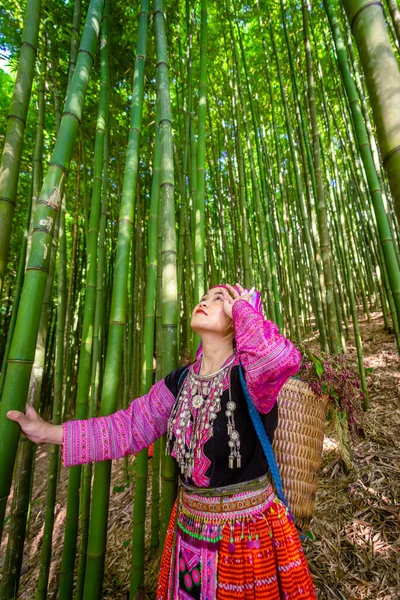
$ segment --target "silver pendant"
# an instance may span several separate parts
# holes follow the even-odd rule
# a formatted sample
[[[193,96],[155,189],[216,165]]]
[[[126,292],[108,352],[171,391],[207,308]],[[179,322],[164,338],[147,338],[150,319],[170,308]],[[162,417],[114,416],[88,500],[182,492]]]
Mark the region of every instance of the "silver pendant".
[[[204,398],[200,395],[195,395],[192,399],[192,405],[196,408],[198,409],[199,408],[203,405],[204,401]]]

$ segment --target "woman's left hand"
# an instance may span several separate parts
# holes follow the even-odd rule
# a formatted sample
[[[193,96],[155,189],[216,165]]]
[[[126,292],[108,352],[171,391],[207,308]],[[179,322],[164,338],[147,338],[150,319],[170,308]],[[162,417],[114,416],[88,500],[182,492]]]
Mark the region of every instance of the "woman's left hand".
[[[245,300],[249,302],[256,288],[252,287],[247,293],[244,289],[240,284],[236,283],[235,286],[238,288],[239,292],[232,286],[226,283],[226,287],[232,295],[232,297],[225,288],[222,288],[222,292],[224,297],[224,309],[226,314],[232,319],[232,309],[234,304],[239,300]]]

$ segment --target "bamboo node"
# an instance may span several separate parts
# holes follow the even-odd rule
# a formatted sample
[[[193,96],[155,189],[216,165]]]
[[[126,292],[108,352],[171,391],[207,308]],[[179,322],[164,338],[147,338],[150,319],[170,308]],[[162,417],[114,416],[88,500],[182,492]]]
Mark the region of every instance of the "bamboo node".
[[[7,363],[9,364],[11,363],[28,364],[33,364],[34,362],[34,360],[20,359],[8,359]]]
[[[62,165],[58,163],[52,162],[50,162],[49,165],[49,167],[56,167],[60,168],[67,177],[68,177],[68,172],[66,168]]]
[[[77,121],[80,126],[81,124],[81,119],[74,113],[70,111],[64,111],[62,116],[66,116],[68,115],[73,117]]]
[[[80,48],[78,52],[78,54],[82,52],[83,53],[85,53],[89,55],[92,60],[92,61],[94,65],[94,58],[91,52],[86,49],[84,49]]]
[[[46,225],[42,225],[42,226],[33,227],[32,229],[32,233],[36,233],[37,232],[42,233],[49,234],[50,232]]]
[[[21,117],[17,115],[13,114],[9,114],[7,117],[7,119],[9,119],[13,118],[21,122],[25,126],[26,124],[26,120]]]
[[[382,164],[385,166],[386,161],[394,154],[399,151],[400,151],[400,145],[399,145],[395,147],[386,154],[382,161]]]
[[[160,185],[160,189],[163,188],[169,187],[170,188],[173,190],[174,188],[174,184],[173,184],[169,182],[165,182]]]
[[[35,270],[42,271],[48,274],[49,272],[49,270],[42,266],[39,265],[35,266],[28,266],[26,270],[26,271]]]
[[[34,52],[36,55],[37,51],[37,47],[36,49],[31,43],[27,41],[23,41],[21,44],[21,47],[25,45],[26,46],[30,47]]]
[[[6,197],[0,197],[0,202],[6,202],[12,204],[14,207],[16,203],[16,201]]]
[[[159,126],[160,126],[164,123],[166,123],[170,125],[172,129],[172,122],[171,120],[167,118],[164,118],[159,121]]]
[[[371,6],[376,5],[380,6],[383,9],[382,3],[378,0],[371,0],[371,1],[360,7],[360,8],[354,15],[351,21],[350,26],[352,33],[353,31],[353,26],[356,19],[361,12],[367,8]]]
[[[48,198],[38,200],[37,204],[44,204],[48,206],[56,211],[59,211],[61,207],[61,201],[62,199],[60,191],[60,184],[58,184]]]
[[[164,64],[167,68],[168,70],[169,68],[169,66],[167,62],[162,60],[156,63],[156,71],[158,67]]]

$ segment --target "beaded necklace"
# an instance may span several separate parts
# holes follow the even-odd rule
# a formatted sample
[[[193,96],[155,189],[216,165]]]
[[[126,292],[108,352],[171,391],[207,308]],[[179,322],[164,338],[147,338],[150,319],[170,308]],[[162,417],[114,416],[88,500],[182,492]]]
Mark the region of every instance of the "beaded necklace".
[[[213,436],[213,425],[221,406],[221,398],[223,391],[223,381],[229,372],[229,400],[226,405],[227,427],[229,439],[228,444],[230,452],[229,459],[229,468],[233,469],[236,459],[236,467],[241,468],[240,437],[235,427],[234,412],[236,406],[231,397],[231,391],[230,372],[235,359],[235,354],[231,360],[217,371],[208,375],[197,375],[192,368],[188,370],[188,374],[184,381],[168,422],[167,433],[166,454],[171,454],[172,438],[175,434],[175,442],[173,446],[173,451],[181,471],[186,479],[192,476],[195,460],[200,459],[204,436],[208,438]]]

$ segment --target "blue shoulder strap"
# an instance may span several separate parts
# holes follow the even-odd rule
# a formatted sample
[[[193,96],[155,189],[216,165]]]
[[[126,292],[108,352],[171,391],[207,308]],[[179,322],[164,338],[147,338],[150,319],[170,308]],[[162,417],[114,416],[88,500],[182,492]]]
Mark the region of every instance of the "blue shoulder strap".
[[[181,373],[178,380],[178,390],[179,388],[179,387],[184,375],[185,375],[188,370],[188,367],[185,367],[183,371]]]
[[[267,460],[272,479],[274,483],[278,498],[288,507],[288,504],[283,491],[283,486],[279,470],[271,443],[267,435],[264,425],[258,412],[250,396],[244,376],[242,364],[239,364],[239,375],[241,384],[246,400],[249,413]]]
[[[250,396],[245,379],[242,365],[239,363],[239,377],[246,400],[250,416],[267,460],[271,475],[278,497],[288,509],[289,514],[295,525],[301,540],[305,540],[306,536],[302,529],[297,525],[284,494],[282,481],[271,442],[268,437],[264,426],[260,416]]]

